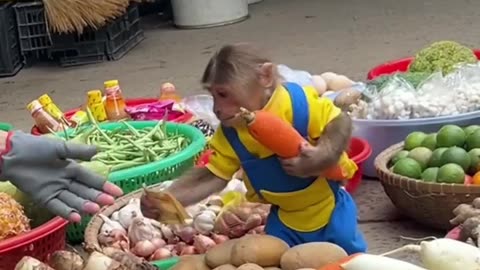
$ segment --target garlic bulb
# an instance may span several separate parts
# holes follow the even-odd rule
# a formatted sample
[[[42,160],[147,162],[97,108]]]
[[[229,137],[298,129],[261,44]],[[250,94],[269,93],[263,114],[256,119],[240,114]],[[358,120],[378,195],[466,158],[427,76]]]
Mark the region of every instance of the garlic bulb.
[[[109,235],[114,229],[116,229],[120,230],[126,234],[126,230],[125,229],[119,222],[111,220],[106,216],[102,214],[99,214],[99,216],[103,221],[104,222],[99,232],[105,235]]]
[[[215,212],[214,212],[210,210],[205,210],[200,213],[196,216],[195,216],[193,221],[193,225],[196,231],[200,232],[199,233],[207,235],[212,232],[214,228],[215,222],[217,216],[216,216]]]
[[[128,229],[131,224],[133,219],[136,218],[143,218],[143,215],[141,211],[141,202],[139,198],[132,198],[127,205],[118,211],[118,220],[121,225],[126,229]]]

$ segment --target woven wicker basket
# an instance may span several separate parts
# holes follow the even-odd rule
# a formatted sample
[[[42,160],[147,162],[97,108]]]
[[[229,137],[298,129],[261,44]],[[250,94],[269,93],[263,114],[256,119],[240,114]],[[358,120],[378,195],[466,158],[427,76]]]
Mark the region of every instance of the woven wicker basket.
[[[469,186],[457,184],[430,183],[394,174],[388,168],[389,162],[394,155],[403,149],[403,143],[399,143],[388,148],[378,155],[375,160],[375,166],[377,174],[383,186],[386,193],[394,204],[402,213],[420,223],[435,229],[449,229],[453,227],[448,221],[454,217],[452,212],[454,208],[463,203],[471,203],[475,198],[480,196],[480,186]]]
[[[84,237],[84,247],[86,251],[90,253],[94,251],[101,251],[102,249],[98,241],[98,235],[103,224],[103,220],[99,217],[99,213],[109,217],[115,212],[123,207],[133,198],[141,198],[144,189],[140,189],[117,199],[113,205],[103,207],[97,214],[92,217],[85,230]],[[148,187],[149,190],[158,191],[162,187],[162,183],[154,185]]]

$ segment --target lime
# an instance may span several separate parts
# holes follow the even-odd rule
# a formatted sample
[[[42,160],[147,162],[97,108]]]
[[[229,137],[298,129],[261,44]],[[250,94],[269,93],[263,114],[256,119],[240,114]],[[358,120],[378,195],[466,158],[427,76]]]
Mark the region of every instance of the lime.
[[[422,141],[421,146],[428,148],[433,151],[434,150],[435,150],[437,143],[436,138],[437,134],[433,133],[426,136],[424,140]]]
[[[421,176],[422,170],[421,166],[418,162],[411,158],[405,158],[401,159],[394,165],[393,169],[393,173],[412,178],[419,179]]]
[[[471,164],[469,169],[468,172],[472,175],[473,175],[477,172],[480,171],[480,148],[474,148],[468,152],[469,155],[471,160]]]
[[[421,145],[423,141],[427,136],[428,135],[423,132],[411,132],[406,138],[404,142],[404,149],[409,151],[417,147],[421,146]]]
[[[398,152],[392,157],[391,162],[392,164],[396,164],[398,161],[399,160],[408,156],[409,152],[410,151],[403,150]]]
[[[442,164],[441,158],[442,154],[449,148],[443,147],[442,148],[438,148],[433,151],[430,161],[428,165],[430,167],[439,167],[444,164]]]
[[[466,143],[466,149],[469,150],[476,148],[480,148],[480,129],[477,129],[469,135],[467,136]]]
[[[426,182],[436,182],[437,180],[438,173],[439,169],[438,167],[430,167],[432,168],[428,168],[422,173],[421,178]]]
[[[446,150],[442,155],[441,157],[441,161],[442,165],[450,163],[454,163],[462,167],[464,171],[468,170],[471,164],[471,159],[469,154],[462,148],[458,147],[454,146],[456,147],[451,147]]]
[[[465,178],[465,174],[461,166],[458,165],[453,163],[443,165],[438,171],[437,180],[437,182],[448,183],[460,184],[464,183]]]
[[[408,157],[413,159],[419,163],[423,171],[426,168],[430,161],[432,154],[432,150],[428,149],[430,148],[422,147],[418,147],[416,148],[415,148],[409,152]]]
[[[471,125],[469,126],[468,126],[464,128],[464,133],[465,131],[466,136],[468,136],[480,128],[480,125]]]
[[[437,147],[449,147],[456,146],[463,147],[465,143],[466,138],[464,130],[458,126],[454,125],[445,125],[438,131],[436,139],[437,141]]]

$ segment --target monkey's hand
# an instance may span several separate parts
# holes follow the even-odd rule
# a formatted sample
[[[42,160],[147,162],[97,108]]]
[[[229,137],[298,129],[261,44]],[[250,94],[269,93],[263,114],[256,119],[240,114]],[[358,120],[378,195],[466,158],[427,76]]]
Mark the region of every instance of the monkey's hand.
[[[322,156],[318,147],[314,146],[307,142],[302,144],[300,149],[300,153],[297,157],[286,159],[280,159],[282,165],[284,170],[290,175],[300,177],[306,177],[317,176],[321,175],[322,167],[318,165],[323,161]]]

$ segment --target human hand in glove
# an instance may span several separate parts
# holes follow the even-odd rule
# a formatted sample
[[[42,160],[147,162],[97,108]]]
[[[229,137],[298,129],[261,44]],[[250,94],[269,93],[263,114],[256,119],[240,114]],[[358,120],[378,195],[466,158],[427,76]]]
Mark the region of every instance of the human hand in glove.
[[[100,205],[114,204],[114,196],[122,196],[122,190],[114,184],[108,182],[101,176],[80,165],[75,160],[89,161],[96,153],[96,148],[92,146],[70,143],[57,139],[35,136],[18,131],[13,132],[0,132],[0,180],[8,180],[33,200],[43,205],[54,214],[74,222],[80,222],[81,218],[80,213],[93,214],[100,210]]]

